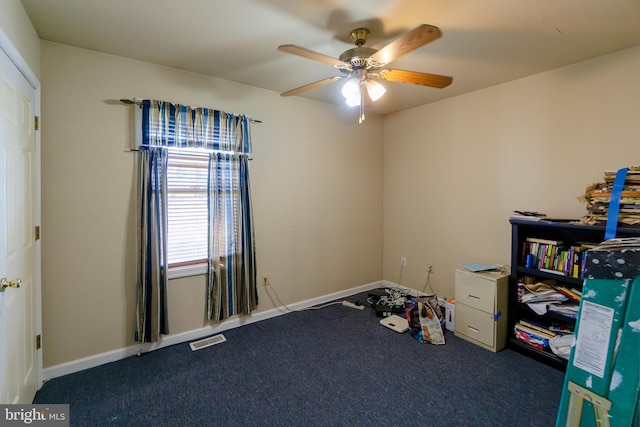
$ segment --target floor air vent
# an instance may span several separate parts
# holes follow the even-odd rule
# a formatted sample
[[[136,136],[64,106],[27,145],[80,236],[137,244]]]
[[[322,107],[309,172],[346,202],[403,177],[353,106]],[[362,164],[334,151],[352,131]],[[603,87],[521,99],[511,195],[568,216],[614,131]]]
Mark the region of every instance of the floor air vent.
[[[194,351],[199,350],[213,345],[221,343],[227,341],[223,334],[219,334],[214,336],[213,336],[197,341],[192,342],[189,344],[193,352]]]

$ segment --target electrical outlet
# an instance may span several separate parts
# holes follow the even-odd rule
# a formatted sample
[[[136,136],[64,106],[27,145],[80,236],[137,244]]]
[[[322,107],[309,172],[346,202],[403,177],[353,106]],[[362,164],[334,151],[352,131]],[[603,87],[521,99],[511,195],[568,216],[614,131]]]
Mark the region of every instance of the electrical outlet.
[[[406,266],[407,262],[407,260],[405,256],[402,256],[401,259],[401,264],[402,266]]]
[[[433,265],[429,265],[428,270],[429,273],[434,273],[434,267]]]
[[[268,274],[263,274],[262,279],[262,285],[265,286],[266,286],[270,285],[269,276]]]

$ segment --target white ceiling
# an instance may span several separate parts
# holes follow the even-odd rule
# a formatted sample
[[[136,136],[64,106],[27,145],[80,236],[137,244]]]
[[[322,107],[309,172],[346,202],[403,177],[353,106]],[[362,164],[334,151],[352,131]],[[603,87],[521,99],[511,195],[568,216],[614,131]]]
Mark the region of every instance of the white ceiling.
[[[177,68],[279,92],[341,74],[329,65],[277,51],[280,44],[295,44],[336,58],[344,51],[353,47],[349,38],[350,30],[365,26],[372,32],[367,46],[380,44],[424,23],[439,27],[444,36],[390,63],[393,68],[453,76],[453,83],[447,88],[439,89],[386,81],[387,94],[367,110],[386,114],[480,89],[634,46],[640,45],[640,0],[227,0],[21,0],[40,38],[65,44]],[[325,102],[343,103],[338,82],[296,95]]]

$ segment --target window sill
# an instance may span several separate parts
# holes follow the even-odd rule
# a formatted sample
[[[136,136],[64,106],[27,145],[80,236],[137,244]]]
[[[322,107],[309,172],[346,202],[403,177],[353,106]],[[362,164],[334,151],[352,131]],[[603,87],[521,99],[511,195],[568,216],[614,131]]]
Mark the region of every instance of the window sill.
[[[168,270],[168,280],[192,276],[201,275],[205,275],[207,272],[207,263],[203,264],[198,264],[182,267],[173,267]]]

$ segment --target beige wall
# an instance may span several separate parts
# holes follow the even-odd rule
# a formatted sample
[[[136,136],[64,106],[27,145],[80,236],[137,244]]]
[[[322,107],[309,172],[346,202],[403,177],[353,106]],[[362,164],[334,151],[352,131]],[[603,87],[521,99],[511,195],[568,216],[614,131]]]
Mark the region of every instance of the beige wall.
[[[407,263],[402,276],[402,285],[416,288],[430,263],[436,267],[431,282],[439,296],[453,297],[453,273],[456,265],[467,262],[510,264],[510,226],[508,218],[512,210],[535,210],[557,217],[580,217],[586,210],[576,199],[589,183],[602,181],[602,171],[640,164],[640,122],[637,115],[640,110],[640,46],[627,50],[388,116],[384,120],[384,256],[383,275],[386,280],[398,282],[401,256],[407,256]]]
[[[267,273],[284,304],[296,302],[383,279],[398,283],[401,256],[408,257],[401,284],[416,288],[428,264],[435,265],[432,285],[441,296],[453,295],[453,267],[462,262],[509,263],[510,231],[507,218],[512,209],[539,210],[555,216],[579,217],[585,209],[576,199],[588,183],[601,180],[603,170],[637,164],[640,102],[640,47],[381,118],[370,114],[364,127],[355,124],[354,116],[345,119],[340,108],[299,98],[281,98],[275,93],[163,67],[47,42],[39,43],[18,0],[0,0],[0,24],[42,83],[42,264],[44,367],[48,367],[131,345],[135,295],[135,155],[126,151],[132,144],[133,117],[131,108],[113,101],[119,98],[149,97],[243,113],[265,121],[253,127],[254,157],[251,167],[259,274]],[[172,280],[169,287],[171,329],[173,334],[203,327],[203,276]],[[274,307],[260,287],[260,311]]]
[[[30,21],[22,5],[19,0],[0,0],[0,29],[6,34],[36,77],[40,78],[40,45],[39,38]]]
[[[252,126],[254,152],[251,172],[258,269],[258,274],[269,273],[272,286],[286,305],[380,280],[382,273],[382,119],[371,113],[364,125],[358,125],[355,112],[344,118],[340,108],[296,97],[284,98],[275,93],[200,75],[48,42],[42,42],[42,263],[44,367],[48,367],[132,345],[135,303],[135,154],[126,151],[132,144],[133,108],[114,101],[120,98],[153,98],[246,114],[264,122]],[[169,281],[169,320],[172,334],[204,327],[204,276]],[[275,307],[259,287],[260,311]]]

